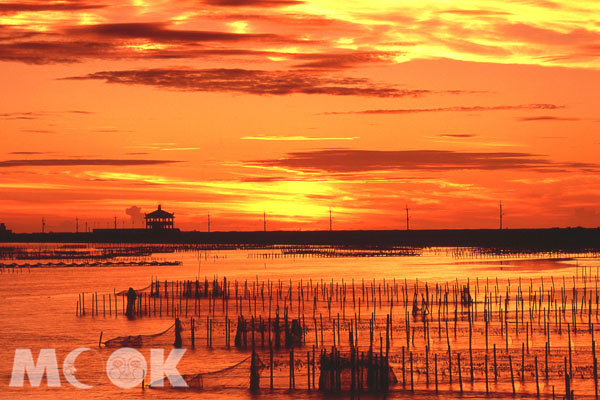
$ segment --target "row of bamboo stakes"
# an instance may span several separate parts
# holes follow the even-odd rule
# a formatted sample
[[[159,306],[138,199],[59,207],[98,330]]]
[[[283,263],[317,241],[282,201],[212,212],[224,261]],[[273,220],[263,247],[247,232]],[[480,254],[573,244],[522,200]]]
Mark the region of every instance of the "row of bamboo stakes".
[[[574,396],[572,383],[575,377],[594,379],[594,395],[597,396],[597,363],[594,334],[599,312],[598,271],[594,274],[591,268],[578,268],[576,276],[570,278],[505,281],[491,280],[437,283],[398,281],[343,282],[307,281],[292,282],[258,281],[230,282],[226,280],[152,282],[149,290],[138,292],[135,309],[137,317],[169,316],[206,315],[207,348],[213,346],[213,330],[218,329],[223,332],[226,346],[230,347],[231,327],[230,312],[242,316],[246,312],[257,322],[272,318],[272,311],[282,309],[291,315],[295,312],[303,328],[304,343],[323,350],[330,345],[337,351],[345,351],[341,331],[352,329],[358,336],[368,321],[370,334],[385,331],[387,347],[399,340],[403,345],[390,356],[390,362],[397,361],[402,367],[402,388],[407,387],[406,366],[418,362],[420,366],[410,367],[410,389],[414,390],[413,374],[425,375],[426,385],[430,383],[430,374],[434,375],[437,389],[439,379],[452,384],[457,374],[461,393],[463,389],[463,371],[466,364],[469,382],[476,381],[475,375],[485,376],[485,392],[489,392],[490,374],[495,383],[504,371],[510,370],[512,392],[516,393],[515,376],[523,383],[527,374],[534,376],[538,395],[540,377],[553,384],[558,376],[565,377],[565,397],[571,400]],[[85,316],[87,309],[92,316],[124,314],[125,296],[114,292],[110,295],[93,293],[86,309],[86,293],[78,296],[76,314]],[[575,364],[573,358],[588,358],[583,363]],[[325,333],[331,334],[331,342],[326,344]],[[480,338],[477,345],[473,345],[473,336]],[[589,338],[588,345],[579,345]],[[576,347],[572,337],[578,338]]]

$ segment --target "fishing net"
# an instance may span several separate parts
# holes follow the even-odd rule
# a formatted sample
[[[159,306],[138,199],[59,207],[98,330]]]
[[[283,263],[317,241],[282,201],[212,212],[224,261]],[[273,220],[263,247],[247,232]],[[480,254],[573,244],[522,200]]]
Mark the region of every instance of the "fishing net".
[[[165,377],[150,384],[149,387],[155,389],[163,389],[206,390],[228,388],[250,388],[252,379],[257,385],[261,373],[265,366],[256,353],[254,356],[250,356],[231,366],[218,370],[193,374],[187,374],[176,377]]]
[[[139,295],[143,293],[148,291],[154,285],[152,284],[149,285],[143,288],[137,289],[133,289],[133,291],[137,294],[135,295]],[[117,292],[116,295],[119,296],[127,296],[129,290],[122,290],[124,291]]]
[[[122,336],[116,337],[102,343],[107,347],[158,347],[173,346],[177,338],[176,332],[175,323],[163,331],[155,334]],[[185,347],[191,345],[191,332],[189,323],[181,321],[180,340],[181,338],[180,347]]]
[[[138,297],[145,295],[152,297],[160,297],[164,298],[169,297],[198,298],[221,297],[229,297],[226,289],[227,285],[227,280],[226,278],[221,282],[215,279],[209,281],[206,277],[203,281],[198,279],[194,280],[176,281],[166,281],[153,280],[150,285],[139,289],[131,289]],[[116,293],[116,295],[123,296],[127,296],[130,290],[130,288]]]

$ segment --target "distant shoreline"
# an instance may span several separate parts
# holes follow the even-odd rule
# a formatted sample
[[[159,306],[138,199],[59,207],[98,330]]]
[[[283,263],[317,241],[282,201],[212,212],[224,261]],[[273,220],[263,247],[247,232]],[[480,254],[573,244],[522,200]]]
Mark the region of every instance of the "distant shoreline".
[[[474,247],[520,249],[531,251],[579,251],[600,249],[600,228],[550,228],[546,229],[503,229],[419,230],[358,230],[336,231],[236,231],[222,232],[174,231],[155,232],[139,229],[104,229],[86,233],[13,233],[0,235],[0,242],[31,243],[126,243],[130,244],[157,243],[173,244],[276,245],[323,245],[359,247],[387,247],[398,246],[421,247]]]

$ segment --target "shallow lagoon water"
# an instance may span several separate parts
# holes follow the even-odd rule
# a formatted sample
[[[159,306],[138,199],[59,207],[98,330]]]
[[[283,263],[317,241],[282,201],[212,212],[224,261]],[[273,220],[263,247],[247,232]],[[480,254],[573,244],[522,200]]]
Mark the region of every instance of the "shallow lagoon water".
[[[582,273],[582,266],[587,267],[586,272],[596,274],[598,259],[574,256],[563,259],[530,258],[526,259],[474,259],[454,257],[451,249],[428,249],[418,256],[388,257],[258,257],[266,253],[280,256],[281,250],[218,250],[153,254],[156,258],[182,261],[181,266],[36,268],[14,272],[5,269],[0,276],[0,354],[3,361],[0,365],[1,397],[68,398],[222,398],[243,399],[256,397],[243,387],[201,391],[120,389],[102,375],[103,366],[99,359],[106,361],[114,349],[98,348],[99,335],[102,331],[104,339],[126,335],[151,334],[162,331],[172,323],[171,317],[129,320],[120,316],[76,317],[76,305],[79,292],[113,293],[132,287],[137,289],[148,286],[152,279],[167,280],[226,278],[231,281],[302,281],[346,283],[366,281],[387,282],[419,281],[431,284],[456,281],[469,282],[490,280],[526,282],[530,280],[569,278]],[[61,388],[47,388],[45,380],[40,387],[8,388],[16,348],[30,348],[35,358],[41,348],[55,348],[60,367],[63,359],[72,349],[86,347],[97,349],[100,358],[91,358],[88,365],[82,366],[80,377],[89,381],[101,380],[90,390],[73,388],[62,376]],[[212,350],[200,345],[194,350],[189,349],[178,366],[180,373],[194,373],[214,371],[229,366],[248,356],[247,352],[232,350],[224,351],[216,346]],[[301,382],[297,391],[261,389],[266,397],[281,399],[329,397],[314,391],[307,391]],[[438,398],[459,397],[457,384],[440,386],[440,393],[436,396],[419,376],[415,389],[420,398]],[[493,398],[511,397],[511,381],[501,380],[490,388]],[[465,398],[485,398],[485,388],[479,378],[473,386],[465,381]],[[535,384],[530,380],[526,383],[517,382],[519,392],[527,392],[535,397]],[[387,398],[414,397],[401,386],[394,388]],[[593,385],[577,386],[579,393],[593,396]],[[542,382],[542,394],[551,396],[551,387]],[[392,355],[402,341],[393,342]],[[564,390],[556,384],[557,395]],[[148,357],[148,348],[141,352]],[[528,386],[521,391],[520,384]]]

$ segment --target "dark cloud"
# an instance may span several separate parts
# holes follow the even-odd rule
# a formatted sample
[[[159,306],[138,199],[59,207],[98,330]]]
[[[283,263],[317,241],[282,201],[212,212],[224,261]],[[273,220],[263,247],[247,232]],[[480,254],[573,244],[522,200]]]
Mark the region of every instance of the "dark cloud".
[[[89,40],[76,40],[72,41],[60,40],[33,40],[13,42],[0,43],[0,61],[15,61],[32,64],[78,63],[88,58],[111,59],[138,58],[189,58],[198,55],[195,53],[185,53],[180,49],[166,51],[158,50],[146,51],[142,54],[122,47],[115,43]]]
[[[320,74],[308,74],[304,72],[288,71],[273,71],[234,69],[160,69],[109,71],[97,72],[83,76],[64,78],[74,80],[101,80],[111,83],[146,85],[177,90],[207,92],[237,92],[260,95],[286,95],[298,93],[307,94],[322,94],[344,96],[391,97],[417,97],[433,93],[429,90],[410,90],[376,84],[365,78],[331,77]]]
[[[465,152],[438,150],[379,151],[373,150],[332,149],[290,153],[285,157],[279,159],[257,160],[249,164],[271,167],[281,167],[306,171],[321,171],[333,173],[346,173],[376,171],[411,170],[432,171],[525,169],[541,172],[562,172],[575,169],[583,171],[597,171],[599,165],[586,163],[565,163],[553,162],[537,154],[514,152]]]
[[[195,43],[173,42],[166,48],[149,48],[142,51],[137,51],[119,44],[120,39],[113,39],[112,41],[108,38],[93,40],[88,36],[79,38],[84,40],[69,41],[55,40],[38,40],[7,42],[2,43],[2,39],[0,36],[0,60],[9,61],[16,61],[31,64],[77,63],[89,59],[157,59],[161,60],[172,59],[208,58],[220,60],[226,57],[245,57],[249,58],[267,60],[267,57],[292,57],[299,60],[314,59],[314,54],[310,53],[291,54],[274,51],[219,47],[204,47]],[[237,37],[230,40],[221,41],[223,44],[240,42],[251,39]],[[342,67],[350,66],[351,62],[347,61]],[[284,43],[293,43],[293,39]]]
[[[16,3],[14,2],[10,3],[0,3],[0,14],[6,14],[20,12],[29,12],[52,11],[73,11],[93,9],[103,8],[106,7],[105,5],[89,3],[82,1],[67,1],[59,3],[47,1],[42,2]]]
[[[144,218],[145,216],[140,207],[135,206],[131,206],[125,210],[125,214],[131,217],[131,223],[135,225],[140,225],[144,222]]]
[[[527,122],[534,121],[578,121],[581,119],[579,118],[566,117],[546,116],[533,116],[531,117],[527,117],[519,118],[519,121]]]
[[[525,104],[521,105],[512,105],[490,106],[466,106],[446,107],[422,109],[379,109],[355,111],[335,112],[327,112],[326,114],[397,114],[430,113],[435,112],[474,112],[491,111],[514,110],[552,110],[564,108],[564,106],[562,106],[551,104]]]
[[[263,7],[267,8],[276,7],[281,7],[295,5],[304,3],[304,1],[296,0],[204,0],[203,3],[215,6],[236,7]]]
[[[79,26],[66,28],[60,31],[32,34],[16,28],[0,26],[0,61],[16,61],[31,64],[74,63],[90,58],[107,59],[174,59],[197,58],[210,56],[217,57],[242,55],[267,57],[279,53],[267,51],[254,51],[246,48],[232,49],[219,46],[229,46],[233,44],[251,42],[255,43],[296,44],[307,45],[315,42],[299,40],[274,34],[249,34],[213,31],[185,30],[169,29],[169,23],[114,23]],[[169,43],[168,47],[147,48],[141,51],[127,45],[135,45],[136,40],[149,41],[153,43]]]
[[[81,27],[68,28],[67,33],[71,35],[82,35],[91,34],[96,36],[105,37],[127,39],[147,39],[156,42],[176,42],[180,41],[189,42],[235,42],[251,40],[256,41],[262,40],[277,41],[284,40],[279,35],[271,34],[250,34],[210,31],[186,30],[176,30],[168,29],[168,23],[119,23],[88,25]]]
[[[143,160],[127,159],[123,160],[113,159],[39,159],[37,160],[10,160],[0,161],[0,168],[15,167],[42,166],[91,166],[129,166],[158,165],[162,164],[175,163],[180,161],[166,160]]]
[[[400,53],[380,52],[346,52],[348,53],[332,54],[324,54],[320,53],[314,54],[305,54],[294,56],[308,61],[294,66],[296,68],[327,69],[339,69],[348,68],[362,64],[369,64],[387,62],[391,62],[393,56],[398,55]]]

